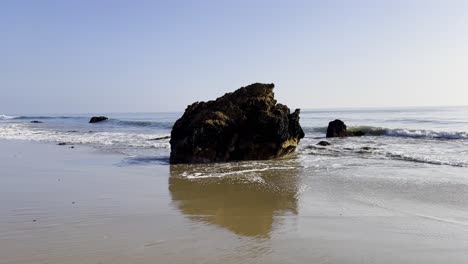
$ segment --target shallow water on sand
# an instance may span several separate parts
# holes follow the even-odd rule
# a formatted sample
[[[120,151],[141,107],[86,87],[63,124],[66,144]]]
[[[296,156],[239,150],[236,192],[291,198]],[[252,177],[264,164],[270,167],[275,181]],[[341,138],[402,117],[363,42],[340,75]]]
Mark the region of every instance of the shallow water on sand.
[[[50,144],[0,140],[0,159],[2,171],[0,181],[0,263],[312,263],[466,263],[468,259],[468,187],[467,168],[461,167],[408,162],[403,160],[367,159],[364,164],[360,155],[338,156],[317,155],[305,158],[300,154],[279,160],[201,165],[178,165],[172,166],[156,163],[146,163],[137,165],[122,165],[125,155],[106,152],[82,146],[72,148]]]

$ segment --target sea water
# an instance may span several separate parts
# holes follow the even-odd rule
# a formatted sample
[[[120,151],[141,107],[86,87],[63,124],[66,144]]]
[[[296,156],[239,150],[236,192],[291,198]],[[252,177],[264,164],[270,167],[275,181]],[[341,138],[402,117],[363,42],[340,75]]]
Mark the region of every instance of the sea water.
[[[468,107],[420,107],[414,108],[340,109],[302,110],[300,122],[306,135],[300,144],[296,156],[299,166],[308,167],[323,167],[350,166],[349,161],[365,164],[374,161],[384,162],[398,160],[409,166],[416,166],[422,164],[437,166],[468,167]],[[170,152],[169,136],[172,125],[183,113],[116,113],[107,115],[110,119],[106,121],[92,124],[88,123],[91,114],[85,115],[0,115],[0,139],[15,139],[72,144],[86,144],[105,151],[122,153],[128,156],[120,165],[167,163]],[[330,139],[331,146],[323,147],[316,145],[319,141],[326,140],[325,135],[328,122],[339,118],[347,124],[349,129],[366,131],[366,136],[349,138]],[[220,164],[221,175],[211,168],[209,174],[219,176],[232,174],[235,167],[226,171],[225,166],[238,167],[232,164]],[[269,169],[258,162],[250,162],[248,170],[262,170]],[[288,167],[289,160],[283,159],[270,166],[275,168],[279,165]],[[203,177],[210,176],[198,171],[198,175],[186,175],[192,177]],[[30,123],[37,120],[42,123]]]

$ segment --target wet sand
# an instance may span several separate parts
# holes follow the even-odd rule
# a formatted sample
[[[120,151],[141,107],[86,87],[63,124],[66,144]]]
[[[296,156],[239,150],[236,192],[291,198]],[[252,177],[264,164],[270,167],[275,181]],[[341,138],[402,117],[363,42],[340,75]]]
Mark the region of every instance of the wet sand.
[[[317,170],[301,166],[301,161],[293,156],[283,168],[228,175],[224,177],[190,178],[202,170],[227,170],[235,172],[246,163],[231,164],[230,168],[218,167],[155,164],[133,165],[123,162],[125,156],[101,152],[82,146],[70,147],[24,141],[0,140],[0,263],[228,263],[468,263],[468,169],[439,166],[406,167],[407,163],[397,162],[376,163],[372,166],[357,166],[352,171],[337,169]]]

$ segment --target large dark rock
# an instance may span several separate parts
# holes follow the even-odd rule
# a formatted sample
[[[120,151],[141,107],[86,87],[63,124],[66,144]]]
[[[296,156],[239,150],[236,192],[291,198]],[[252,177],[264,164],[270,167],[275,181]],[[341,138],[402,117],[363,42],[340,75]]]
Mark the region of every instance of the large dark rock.
[[[171,134],[171,148],[170,163],[196,163],[219,162],[238,160],[248,160],[269,159],[289,154],[295,150],[304,133],[299,123],[299,108],[292,113],[288,107],[276,102],[273,91],[274,84],[266,84],[256,83],[227,94],[213,101],[203,102],[197,102],[187,107],[182,117],[174,124]]]
[[[348,136],[347,129],[347,127],[343,121],[336,119],[338,120],[331,121],[328,126],[326,136],[327,138],[338,137],[344,137]]]
[[[108,120],[108,118],[104,116],[95,116],[91,118],[89,122],[90,123],[95,123],[103,121]]]

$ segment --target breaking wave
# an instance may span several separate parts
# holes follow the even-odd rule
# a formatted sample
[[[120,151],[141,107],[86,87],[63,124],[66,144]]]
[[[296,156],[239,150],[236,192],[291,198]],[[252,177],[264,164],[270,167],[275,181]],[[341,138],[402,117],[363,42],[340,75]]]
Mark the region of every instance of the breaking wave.
[[[16,118],[16,117],[4,115],[2,115],[4,114],[0,115],[0,120],[12,119]]]
[[[348,129],[351,132],[355,132],[359,131],[363,132],[365,136],[378,136],[399,137],[408,138],[431,139],[445,139],[449,140],[458,139],[468,139],[468,131],[440,131],[417,129],[394,129],[377,127],[367,126],[355,126]],[[327,127],[318,127],[314,128],[305,128],[304,130],[307,132],[326,133]]]
[[[60,142],[71,144],[109,145],[125,146],[130,147],[155,148],[160,148],[169,149],[169,135],[165,134],[147,134],[123,132],[98,132],[58,131],[37,129],[31,128],[23,124],[11,124],[0,127],[0,138],[7,139],[13,139],[39,141]],[[156,138],[162,140],[153,140]]]
[[[150,127],[167,129],[171,129],[173,124],[172,122],[163,122],[143,121],[135,121],[117,120],[119,119],[111,120],[113,119],[109,120],[116,124],[122,126],[127,126],[146,127]]]
[[[53,119],[85,119],[86,117],[68,116],[17,116],[19,117],[15,117],[12,119],[25,120],[30,120],[34,119],[34,120],[38,119],[42,120]]]
[[[102,125],[107,124],[109,125],[127,127],[147,127],[152,128],[171,129],[173,125],[173,122],[165,122],[149,121],[131,120],[127,120],[115,119],[111,118],[103,122],[97,124]],[[0,115],[0,120],[10,119],[19,120],[49,120],[53,121],[58,120],[71,120],[85,124],[87,124],[90,117],[80,116],[20,116],[14,117],[12,116]]]
[[[468,139],[468,132],[462,131],[456,131],[450,132],[442,131],[420,130],[393,129],[391,129],[386,131],[384,135],[388,136],[401,137],[417,138],[440,139]]]

